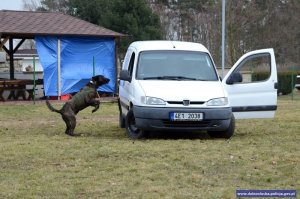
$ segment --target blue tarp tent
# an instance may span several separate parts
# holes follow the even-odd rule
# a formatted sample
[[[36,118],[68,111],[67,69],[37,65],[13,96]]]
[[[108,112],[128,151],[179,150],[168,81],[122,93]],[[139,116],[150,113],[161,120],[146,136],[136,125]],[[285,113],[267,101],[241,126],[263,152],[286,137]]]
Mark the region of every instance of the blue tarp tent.
[[[115,61],[115,42],[114,38],[102,38],[80,37],[66,37],[44,36],[36,36],[35,40],[38,53],[44,72],[44,90],[46,96],[57,96],[75,92],[78,92],[84,85],[88,83],[93,75],[103,75],[111,80],[109,84],[102,86],[99,91],[115,93],[116,72]],[[60,53],[59,55],[58,49],[60,49]],[[58,83],[58,78],[60,79]]]

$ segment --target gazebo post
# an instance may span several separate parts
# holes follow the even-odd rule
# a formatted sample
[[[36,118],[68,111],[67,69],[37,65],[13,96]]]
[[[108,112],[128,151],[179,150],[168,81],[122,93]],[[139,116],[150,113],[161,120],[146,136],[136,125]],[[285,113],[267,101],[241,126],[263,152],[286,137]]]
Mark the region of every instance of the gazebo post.
[[[120,38],[114,38],[115,44],[115,71],[116,69],[115,76],[115,80],[116,78],[115,84],[115,88],[113,96],[118,93],[118,82],[119,66],[118,68],[119,64],[119,58],[118,60],[119,54],[118,47],[120,43]],[[122,69],[122,66],[121,67]]]
[[[13,49],[13,38],[11,37],[9,37],[9,49],[10,65],[10,78],[11,80],[14,79],[14,59],[13,54],[14,56]]]
[[[10,57],[9,61],[10,59],[10,79],[14,79],[14,54],[23,43],[25,40],[24,38],[19,42],[15,48],[13,46],[13,37],[9,37],[9,49],[7,49],[4,45],[7,40],[7,39],[8,38],[4,39],[3,43],[1,40],[1,46],[6,52],[9,56]]]
[[[61,50],[61,44],[60,39],[58,36],[58,41],[57,45],[58,43],[57,50],[57,60],[58,74],[57,79],[58,83],[57,81],[58,89],[58,99],[62,98],[61,97],[61,80],[60,82],[61,78],[61,52],[60,54]]]

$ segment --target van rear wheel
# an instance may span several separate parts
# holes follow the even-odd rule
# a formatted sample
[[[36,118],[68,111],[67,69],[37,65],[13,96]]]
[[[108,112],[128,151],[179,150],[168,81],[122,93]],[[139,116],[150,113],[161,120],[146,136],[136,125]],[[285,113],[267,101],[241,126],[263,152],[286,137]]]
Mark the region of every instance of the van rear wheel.
[[[232,137],[234,133],[235,127],[235,118],[233,114],[232,115],[229,127],[224,131],[208,131],[209,136],[213,138],[223,138],[228,139]]]
[[[126,116],[125,121],[125,126],[128,137],[132,139],[140,139],[146,136],[146,132],[136,127],[135,119],[132,108],[131,110],[129,110]]]

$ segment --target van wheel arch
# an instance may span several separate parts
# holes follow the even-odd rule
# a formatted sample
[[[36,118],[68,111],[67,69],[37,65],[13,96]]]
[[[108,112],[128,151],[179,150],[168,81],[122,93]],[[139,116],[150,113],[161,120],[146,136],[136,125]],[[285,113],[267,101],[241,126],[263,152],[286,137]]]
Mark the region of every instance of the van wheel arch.
[[[125,126],[128,137],[132,139],[140,139],[146,136],[146,131],[139,129],[136,127],[134,113],[133,115],[133,110],[134,109],[130,108],[126,116],[125,121]]]
[[[210,131],[206,132],[208,133],[210,137],[215,138],[223,138],[228,139],[232,137],[234,133],[235,129],[235,119],[234,114],[232,114],[229,127],[226,130],[222,131]]]

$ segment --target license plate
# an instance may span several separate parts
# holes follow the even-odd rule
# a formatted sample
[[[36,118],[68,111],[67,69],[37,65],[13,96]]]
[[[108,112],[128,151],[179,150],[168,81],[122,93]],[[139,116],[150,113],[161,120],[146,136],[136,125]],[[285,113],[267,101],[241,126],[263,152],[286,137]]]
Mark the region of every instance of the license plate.
[[[172,112],[171,111],[170,116],[171,121],[199,121],[203,120],[203,113],[182,113],[176,112]]]

